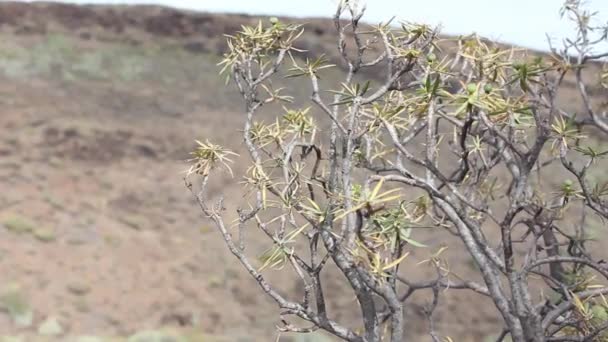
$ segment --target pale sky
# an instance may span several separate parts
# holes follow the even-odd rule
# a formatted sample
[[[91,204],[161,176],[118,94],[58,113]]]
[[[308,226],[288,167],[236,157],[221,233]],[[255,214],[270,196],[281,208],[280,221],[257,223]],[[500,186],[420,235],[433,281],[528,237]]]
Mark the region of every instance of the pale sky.
[[[449,34],[466,34],[474,32],[495,40],[543,50],[547,49],[546,33],[558,40],[570,34],[572,26],[560,18],[558,13],[563,1],[559,0],[367,0],[367,13],[364,20],[371,23],[387,20],[394,16],[398,19],[435,25],[441,24],[443,28],[442,32]],[[331,16],[335,10],[336,0],[72,0],[67,2],[81,3],[132,4],[162,4],[174,7],[211,12],[223,12],[274,15],[285,15],[303,17],[324,17]],[[608,22],[608,0],[587,0],[588,9],[601,12],[596,20],[604,23]]]

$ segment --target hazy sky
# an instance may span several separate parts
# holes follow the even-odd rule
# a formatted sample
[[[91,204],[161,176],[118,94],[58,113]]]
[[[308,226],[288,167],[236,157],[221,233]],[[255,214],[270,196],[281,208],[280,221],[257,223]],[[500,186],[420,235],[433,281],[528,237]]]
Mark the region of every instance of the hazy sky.
[[[386,20],[396,15],[397,19],[434,24],[442,24],[444,33],[463,34],[474,32],[493,39],[539,49],[547,49],[545,32],[556,38],[562,38],[571,32],[571,26],[559,17],[559,9],[563,2],[562,0],[366,0],[368,9],[365,21],[372,22]],[[88,3],[128,3],[135,4],[150,3],[163,4],[175,7],[214,12],[231,12],[255,14],[284,15],[305,17],[310,16],[330,16],[335,9],[336,0],[72,0],[67,2]],[[600,12],[599,21],[608,22],[608,0],[587,0],[587,4],[590,9]]]

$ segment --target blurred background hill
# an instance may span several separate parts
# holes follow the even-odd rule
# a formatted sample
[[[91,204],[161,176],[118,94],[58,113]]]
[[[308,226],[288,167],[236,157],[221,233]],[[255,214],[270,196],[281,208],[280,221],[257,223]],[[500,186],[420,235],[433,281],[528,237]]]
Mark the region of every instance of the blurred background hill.
[[[216,65],[226,47],[224,35],[233,33],[243,25],[256,23],[259,17],[182,11],[160,6],[82,6],[51,3],[0,2],[0,198],[0,332],[24,339],[14,341],[63,340],[80,335],[127,336],[146,330],[169,328],[182,332],[193,341],[275,341],[279,313],[227,251],[210,223],[204,220],[182,180],[189,152],[194,146],[194,139],[208,139],[241,152],[243,146],[237,136],[243,119],[242,106],[233,87],[225,87]],[[456,341],[485,341],[496,322],[491,307],[462,297],[450,299],[439,314],[450,318],[443,326]],[[334,47],[333,23],[325,19],[297,19],[306,29],[298,47],[308,51],[301,57],[316,57],[325,53],[336,65],[341,63]],[[341,294],[338,280],[328,276],[326,283],[332,297],[330,307],[342,320],[354,321],[353,298]],[[243,196],[236,181],[227,177],[212,187],[234,202]],[[408,308],[408,326],[414,339],[425,331],[420,308]],[[573,84],[566,81],[561,100],[566,109],[575,112],[581,109]],[[300,290],[290,278],[272,272],[269,276],[280,283],[282,291],[296,293]],[[294,94],[300,103],[309,96],[309,84],[295,80]],[[606,102],[606,94],[597,89],[591,91],[596,103]],[[325,78],[328,86],[341,75],[338,67]],[[599,64],[585,71],[588,78],[598,77]],[[307,337],[283,337],[284,341],[308,341]],[[453,42],[447,36],[443,46],[447,51]],[[472,265],[462,256],[456,261]],[[316,336],[314,341],[325,341],[326,337]],[[372,71],[366,77],[380,77]],[[237,165],[235,174],[245,171]]]

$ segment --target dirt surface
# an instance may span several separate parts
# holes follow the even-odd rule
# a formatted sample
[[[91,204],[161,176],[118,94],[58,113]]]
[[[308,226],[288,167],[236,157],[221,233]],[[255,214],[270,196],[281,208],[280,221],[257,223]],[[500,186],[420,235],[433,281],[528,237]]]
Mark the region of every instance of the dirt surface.
[[[0,212],[0,332],[13,335],[34,336],[49,317],[57,320],[62,328],[61,337],[83,335],[125,336],[141,330],[168,327],[196,330],[233,341],[271,341],[277,337],[278,311],[231,256],[210,224],[204,220],[182,180],[194,139],[206,139],[242,151],[238,136],[242,115],[233,88],[226,88],[217,74],[218,53],[224,48],[222,35],[255,18],[182,12],[159,7],[78,6],[2,2],[0,10]],[[442,330],[458,341],[485,341],[498,323],[492,305],[472,296],[447,294],[438,315]],[[331,312],[339,319],[357,327],[352,295],[344,293],[339,276],[325,274]],[[313,20],[304,41],[313,52],[330,42],[331,22]],[[414,341],[426,341],[422,307],[427,299],[421,298],[407,310],[408,330]],[[224,194],[232,206],[242,197],[237,181],[227,178],[212,185],[215,192]],[[268,276],[279,284],[282,291],[298,295],[302,291],[288,275],[270,272]],[[473,273],[470,259],[454,252],[453,261],[466,273]],[[252,233],[252,251],[262,251],[266,246]],[[23,303],[20,316],[11,311],[16,298]],[[419,266],[409,271],[423,277],[431,270]],[[429,252],[423,251],[412,254],[415,260],[423,260]],[[443,243],[430,235],[421,237],[428,243]],[[303,84],[296,97],[308,96]],[[26,324],[18,324],[23,315]]]

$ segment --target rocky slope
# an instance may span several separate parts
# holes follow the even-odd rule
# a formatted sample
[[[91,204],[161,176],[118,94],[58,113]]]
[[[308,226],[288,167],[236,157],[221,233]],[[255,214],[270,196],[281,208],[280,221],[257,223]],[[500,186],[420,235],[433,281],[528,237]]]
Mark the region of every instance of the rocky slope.
[[[62,327],[57,340],[79,335],[125,336],[141,330],[163,327],[201,331],[209,335],[221,335],[231,341],[267,341],[276,339],[277,310],[232,259],[208,222],[203,220],[181,179],[194,139],[207,138],[238,150],[242,149],[234,135],[241,127],[241,107],[233,88],[225,88],[216,65],[225,46],[223,35],[259,19],[246,16],[185,12],[156,6],[80,6],[57,4],[0,2],[0,194],[0,332],[39,340],[38,331],[54,321]],[[458,341],[482,341],[497,323],[491,306],[467,297],[450,297],[449,292],[439,314],[442,328]],[[329,52],[330,59],[339,60],[333,49],[332,22],[310,18],[300,44],[311,56]],[[329,307],[343,320],[355,324],[352,298],[341,294],[340,279],[327,274],[327,291],[334,294]],[[408,308],[408,328],[414,340],[425,331],[420,306]],[[236,182],[227,178],[212,186],[230,199],[242,197]],[[283,291],[293,293],[301,291],[289,277],[271,272],[269,276],[280,284]],[[579,105],[571,88],[565,87],[564,100],[575,110]],[[297,99],[308,97],[307,84],[294,87]],[[472,267],[467,256],[454,254],[454,263]],[[265,247],[254,234],[253,250],[262,251]],[[411,257],[423,259],[425,251]],[[421,276],[430,270],[418,269]]]

